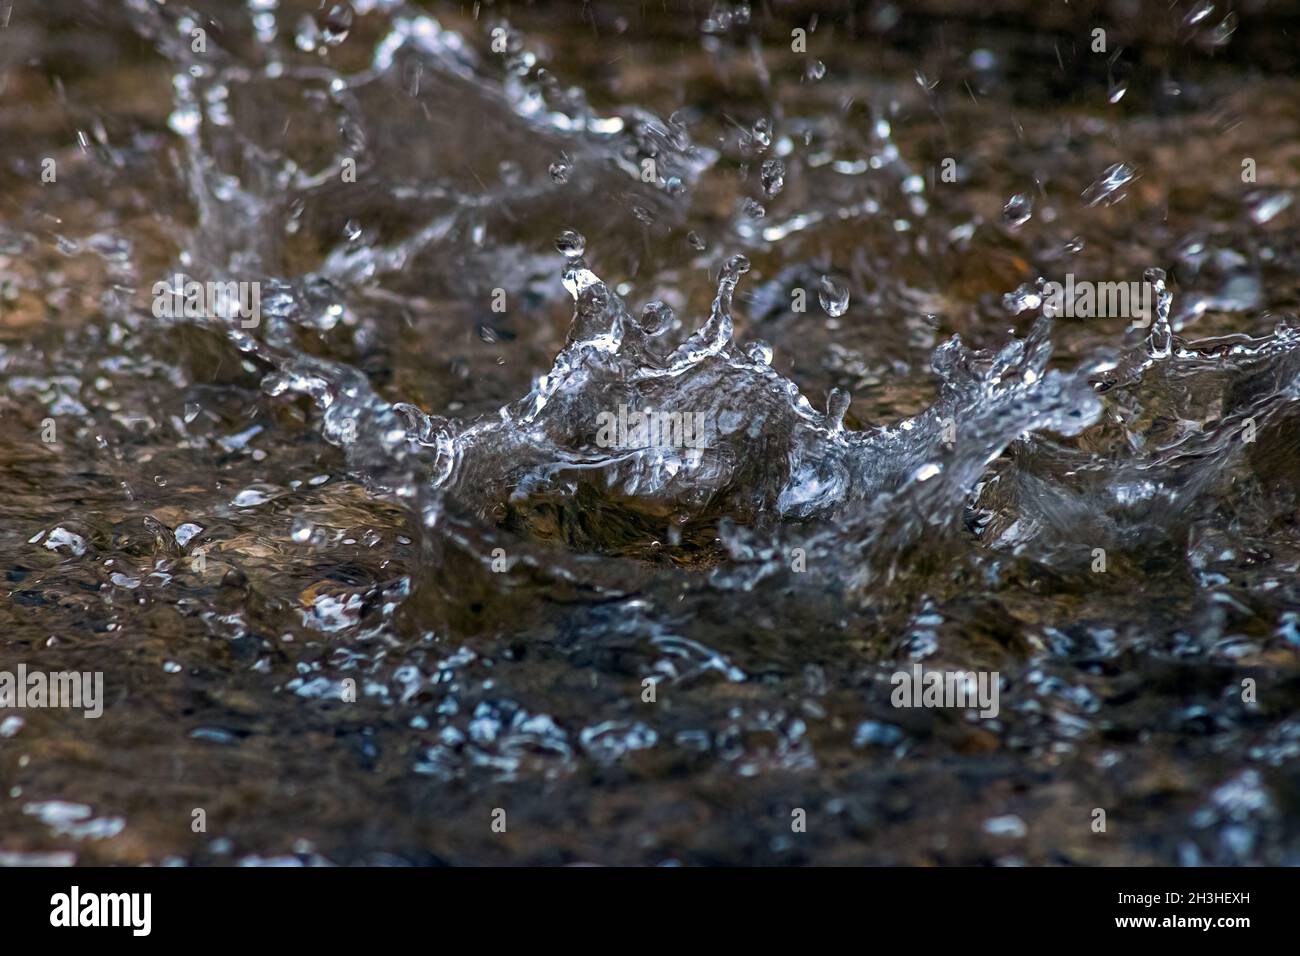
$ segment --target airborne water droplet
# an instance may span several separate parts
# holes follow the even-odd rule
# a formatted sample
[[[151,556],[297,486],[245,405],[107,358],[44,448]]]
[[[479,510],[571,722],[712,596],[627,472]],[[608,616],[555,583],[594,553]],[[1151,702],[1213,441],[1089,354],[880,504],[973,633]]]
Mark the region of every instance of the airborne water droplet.
[[[1251,218],[1258,224],[1264,225],[1292,204],[1293,198],[1292,194],[1285,192],[1256,194],[1248,197]]]
[[[781,159],[768,159],[761,165],[761,180],[764,191],[768,197],[773,197],[781,191],[784,185],[785,165]]]
[[[331,7],[324,21],[322,33],[322,38],[326,45],[335,46],[340,44],[347,38],[354,20],[354,13],[349,3],[339,3]]]
[[[1095,206],[1105,201],[1109,205],[1121,200],[1125,195],[1122,191],[1115,195],[1122,187],[1134,179],[1135,171],[1132,166],[1122,163],[1116,163],[1107,168],[1102,177],[1085,189],[1081,195],[1087,206]]]
[[[572,169],[571,165],[565,160],[561,159],[551,164],[549,168],[549,173],[552,181],[558,185],[566,184],[569,180]]]
[[[559,234],[555,241],[555,248],[568,259],[576,259],[582,257],[585,252],[586,241],[583,235],[571,229],[566,229]]]
[[[1003,217],[1008,227],[1014,230],[1020,228],[1031,218],[1033,210],[1033,199],[1029,194],[1019,193],[1012,196],[1003,207]]]
[[[822,276],[819,283],[818,296],[820,304],[829,317],[838,317],[844,315],[848,308],[850,295],[847,287],[828,276]]]
[[[295,36],[295,45],[304,52],[313,52],[318,48],[320,37],[320,31],[314,19],[305,13],[299,21]]]
[[[1237,27],[1237,15],[1230,11],[1219,24],[1215,27],[1210,36],[1209,41],[1212,46],[1222,46],[1227,44]]]
[[[1199,23],[1209,16],[1214,11],[1215,5],[1213,0],[1201,0],[1201,2],[1195,5],[1189,12],[1184,19],[1184,26],[1193,26]]]

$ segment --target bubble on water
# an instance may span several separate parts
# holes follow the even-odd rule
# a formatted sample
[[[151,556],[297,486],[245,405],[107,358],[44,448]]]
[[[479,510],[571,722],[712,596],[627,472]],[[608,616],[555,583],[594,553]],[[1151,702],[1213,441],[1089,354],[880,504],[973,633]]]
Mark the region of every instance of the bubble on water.
[[[86,541],[82,536],[63,527],[59,526],[51,530],[44,543],[44,548],[55,551],[65,547],[74,556],[83,556],[87,549]]]
[[[555,241],[555,248],[567,259],[574,260],[582,257],[586,249],[586,241],[583,235],[572,229],[566,229],[559,234]]]
[[[262,488],[250,487],[239,492],[231,502],[233,506],[238,508],[257,507],[271,500],[272,495]]]
[[[1003,207],[1003,219],[1009,228],[1013,230],[1020,228],[1032,217],[1034,203],[1031,195],[1024,193],[1017,193],[1010,198]]]
[[[844,315],[849,306],[850,294],[846,285],[824,274],[819,280],[818,297],[821,306],[828,316],[835,318]]]
[[[349,3],[344,2],[333,5],[329,10],[322,25],[322,39],[327,46],[337,46],[346,40],[354,21],[354,11]]]
[[[1135,167],[1125,163],[1116,163],[1107,168],[1101,177],[1084,190],[1081,196],[1086,205],[1093,207],[1104,202],[1109,205],[1119,202],[1126,195],[1120,190],[1136,177]]]
[[[784,178],[786,169],[785,163],[780,159],[775,158],[764,161],[760,170],[760,178],[764,191],[769,198],[779,194],[784,185]]]
[[[294,542],[301,544],[305,544],[311,541],[315,526],[311,520],[301,516],[295,516],[291,526],[291,537]]]
[[[176,541],[181,547],[185,547],[193,538],[204,530],[202,526],[191,522],[187,522],[178,526],[175,530],[173,534]]]

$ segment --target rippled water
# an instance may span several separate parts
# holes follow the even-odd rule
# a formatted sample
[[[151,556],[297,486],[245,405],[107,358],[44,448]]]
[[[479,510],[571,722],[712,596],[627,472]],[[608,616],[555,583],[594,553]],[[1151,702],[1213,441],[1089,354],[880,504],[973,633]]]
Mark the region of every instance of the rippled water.
[[[0,863],[1299,863],[1300,371],[1296,20],[1281,4],[1117,4],[1103,13],[1009,2],[840,5],[618,4],[520,6],[248,0],[247,4],[63,1],[0,9],[0,288],[1,666],[104,672],[104,717],[11,707],[0,718]],[[927,669],[999,673],[1001,713],[893,707],[891,675],[919,663]],[[1149,284],[1150,322],[1064,315],[1047,293],[1066,278]],[[224,302],[168,315],[159,292],[188,281],[257,283],[256,321]],[[627,433],[627,412],[675,414],[680,441]]]

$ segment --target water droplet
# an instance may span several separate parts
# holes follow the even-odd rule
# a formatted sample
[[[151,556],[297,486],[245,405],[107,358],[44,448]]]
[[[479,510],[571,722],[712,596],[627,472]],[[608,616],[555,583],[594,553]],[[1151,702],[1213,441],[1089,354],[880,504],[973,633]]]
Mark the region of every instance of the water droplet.
[[[687,240],[689,245],[698,251],[702,251],[707,248],[707,244],[703,237],[696,231],[690,231],[687,235]]]
[[[309,520],[301,516],[296,516],[293,520],[291,528],[291,537],[294,542],[301,544],[306,544],[311,540],[314,529],[314,524]]]
[[[566,229],[555,239],[555,247],[567,259],[577,259],[585,255],[586,241],[584,236],[574,230]]]
[[[724,279],[730,279],[733,283],[739,276],[749,272],[751,265],[749,260],[744,254],[736,254],[729,259],[725,265],[723,271],[723,275]]]
[[[1090,207],[1105,202],[1110,205],[1121,200],[1125,194],[1117,191],[1135,178],[1135,168],[1127,164],[1117,163],[1107,168],[1102,177],[1085,189],[1081,195],[1085,203]]]
[[[653,300],[644,306],[641,318],[641,328],[647,335],[656,336],[671,328],[675,320],[675,311],[669,306],[660,300]]]
[[[188,107],[175,110],[168,116],[168,125],[176,133],[183,136],[193,135],[199,129],[201,122],[201,115],[196,108]]]
[[[304,52],[313,52],[318,48],[320,37],[320,32],[315,21],[310,15],[304,14],[299,21],[297,30],[295,34],[295,45]]]
[[[260,488],[248,488],[238,493],[231,503],[235,507],[241,508],[258,506],[270,500],[270,495]]]
[[[349,3],[339,3],[331,7],[324,20],[322,34],[323,41],[330,46],[336,46],[340,44],[347,38],[354,21],[354,13]]]
[[[850,296],[847,287],[828,276],[822,276],[819,283],[818,296],[820,304],[829,317],[838,317],[844,315],[848,308]]]
[[[555,184],[560,185],[566,184],[569,180],[570,175],[572,171],[572,167],[570,163],[562,159],[551,164],[549,168],[549,173],[552,180]]]
[[[804,76],[807,81],[816,82],[824,78],[826,71],[826,66],[821,60],[817,60],[808,64],[805,69]]]
[[[767,343],[759,339],[748,344],[745,349],[746,354],[754,363],[770,366],[773,358],[773,348]]]
[[[517,186],[522,182],[523,174],[519,163],[508,159],[499,163],[498,168],[502,183],[508,186]]]
[[[753,124],[752,133],[753,139],[761,149],[767,149],[771,144],[772,138],[770,121],[764,118],[761,118]]]
[[[851,404],[851,393],[845,389],[837,387],[830,391],[827,402],[826,425],[833,431],[840,431],[843,426],[843,420]]]
[[[1003,218],[1008,227],[1013,230],[1020,228],[1031,218],[1033,210],[1033,197],[1025,193],[1019,193],[1012,196],[1003,207]]]
[[[1249,197],[1251,219],[1258,224],[1265,224],[1291,205],[1294,196],[1288,192],[1277,192],[1275,193],[1266,193]]]
[[[756,200],[752,198],[746,198],[742,205],[742,212],[747,218],[756,220],[763,218],[766,214],[766,210],[764,206]]]
[[[1209,41],[1211,45],[1216,47],[1226,45],[1237,28],[1238,21],[1235,13],[1229,12],[1219,24],[1215,27],[1210,36]]]
[[[177,527],[174,532],[175,539],[180,546],[185,547],[193,538],[204,530],[202,526],[191,522],[186,522]]]
[[[1108,95],[1108,102],[1112,104],[1118,103],[1124,96],[1128,89],[1128,85],[1127,81],[1116,81],[1110,88]]]
[[[769,198],[778,194],[783,188],[786,168],[782,160],[773,158],[764,161],[761,167],[761,180],[764,191]]]
[[[1184,26],[1193,26],[1203,21],[1214,11],[1215,7],[1213,0],[1202,0],[1190,10],[1184,19]]]

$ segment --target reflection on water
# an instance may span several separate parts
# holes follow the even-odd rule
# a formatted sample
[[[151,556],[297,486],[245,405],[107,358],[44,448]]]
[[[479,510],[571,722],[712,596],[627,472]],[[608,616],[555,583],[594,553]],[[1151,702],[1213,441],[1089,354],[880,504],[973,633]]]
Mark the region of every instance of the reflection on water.
[[[1281,12],[1156,3],[1105,16],[1013,2],[758,6],[410,4],[401,0],[199,2],[55,0],[0,29],[0,465],[1,667],[104,673],[104,715],[15,706],[0,713],[0,863],[1300,863],[1297,829],[1300,389],[1295,52],[1278,42]],[[897,706],[895,674],[997,674],[997,716],[971,706]],[[1131,287],[1150,295],[1144,316],[1114,297]],[[1062,308],[1049,283],[1093,291]]]

